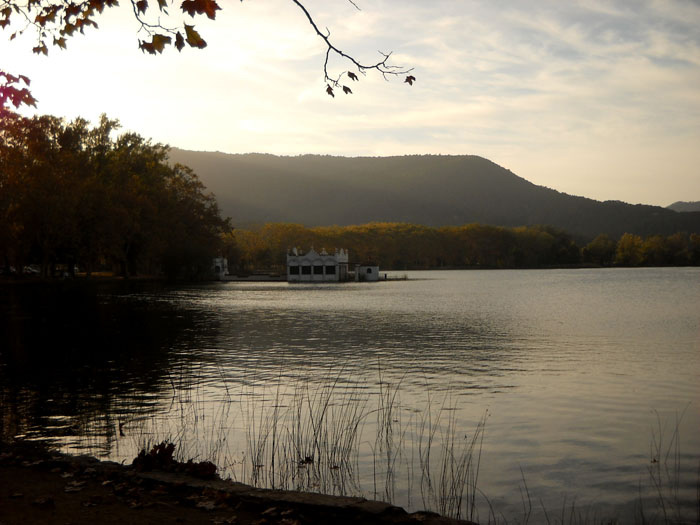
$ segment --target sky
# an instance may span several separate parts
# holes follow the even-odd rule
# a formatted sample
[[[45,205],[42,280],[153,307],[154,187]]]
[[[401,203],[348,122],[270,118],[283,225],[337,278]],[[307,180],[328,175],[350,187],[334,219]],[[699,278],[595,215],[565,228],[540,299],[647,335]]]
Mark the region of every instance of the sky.
[[[126,0],[120,7],[109,9],[96,20],[100,27],[69,39],[67,51],[51,47],[48,57],[32,54],[35,36],[28,32],[9,42],[10,29],[0,33],[0,69],[30,77],[38,108],[21,110],[23,114],[52,114],[70,119],[80,116],[96,122],[101,112],[121,121],[122,127],[158,142],[185,149],[238,153],[259,152],[288,155],[312,153],[348,156],[381,156],[415,154],[466,154],[483,156],[536,184],[588,198],[665,206],[679,200],[700,201],[700,0],[507,1],[503,0],[355,0],[359,10],[346,0],[308,0],[304,3],[320,27],[328,29],[335,45],[365,63],[377,62],[381,52],[392,52],[391,64],[412,68],[417,81],[411,87],[400,78],[387,80],[371,72],[348,84],[354,94],[327,96],[323,79],[324,43],[316,36],[301,10],[289,0],[221,0],[216,20],[183,18],[197,29],[209,45],[204,49],[167,50],[160,56],[145,55],[138,49],[139,27]],[[348,62],[331,60],[331,72],[353,70]]]

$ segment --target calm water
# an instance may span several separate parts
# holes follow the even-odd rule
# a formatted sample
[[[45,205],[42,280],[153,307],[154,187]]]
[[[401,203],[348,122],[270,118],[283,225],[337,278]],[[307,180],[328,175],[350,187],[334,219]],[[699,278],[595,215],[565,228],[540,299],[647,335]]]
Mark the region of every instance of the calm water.
[[[499,514],[522,520],[521,492],[526,482],[535,513],[543,506],[556,516],[575,499],[577,508],[632,522],[641,486],[647,484],[659,448],[678,461],[675,498],[682,503],[686,518],[694,521],[700,447],[700,268],[582,270],[409,272],[407,281],[334,285],[288,285],[284,283],[222,283],[176,288],[141,284],[37,287],[31,284],[1,287],[0,430],[3,434],[52,438],[66,450],[86,452],[118,460],[129,460],[145,440],[174,439],[189,457],[215,456],[237,478],[246,478],[251,426],[259,428],[271,417],[270,407],[290,407],[301,388],[317,393],[329,381],[334,385],[332,405],[342,407],[349,401],[367,412],[361,432],[373,436],[377,395],[395,391],[394,437],[405,449],[395,464],[396,474],[388,490],[384,480],[377,489],[377,472],[382,470],[374,437],[362,437],[357,464],[359,482],[346,491],[379,498],[392,496],[399,505],[421,508],[419,483],[407,481],[415,462],[419,418],[442,407],[453,416],[455,434],[471,436],[483,416],[487,416],[478,485]],[[446,415],[436,425],[444,435],[449,420]],[[479,515],[485,523],[488,513],[482,497]]]

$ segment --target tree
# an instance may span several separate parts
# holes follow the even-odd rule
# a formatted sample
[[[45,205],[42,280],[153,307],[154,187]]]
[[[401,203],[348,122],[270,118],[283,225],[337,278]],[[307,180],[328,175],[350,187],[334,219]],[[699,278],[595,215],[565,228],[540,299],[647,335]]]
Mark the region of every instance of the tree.
[[[700,265],[700,234],[694,233],[690,235],[689,242],[689,260],[690,264],[695,265]]]
[[[110,135],[120,124],[103,116],[99,124],[91,130],[88,121],[78,119],[69,123],[52,116],[25,118],[7,112],[0,116],[0,225],[0,259],[5,266],[23,267],[26,261],[39,262],[44,276],[52,275],[51,269],[59,262],[71,269],[77,263],[89,273],[99,264],[118,268],[124,276],[144,271],[151,274],[163,273],[170,277],[195,278],[208,272],[212,256],[220,252],[222,234],[231,228],[228,220],[221,219],[214,195],[204,193],[204,186],[189,168],[168,163],[168,146],[154,144],[134,133],[126,133],[113,140]]]
[[[616,243],[606,234],[600,234],[592,241],[585,246],[582,253],[584,261],[596,264],[603,266],[607,266],[611,265],[615,257],[616,249]]]
[[[8,230],[11,234],[7,240],[6,253],[13,252],[18,267],[32,255],[42,266],[42,274],[47,275],[50,262],[64,250],[73,232],[73,219],[76,208],[76,186],[78,179],[72,175],[72,169],[81,162],[78,158],[80,152],[70,137],[81,126],[80,122],[66,128],[59,118],[44,116],[32,119],[2,118],[2,143],[0,151],[0,172],[2,176],[2,207],[0,213]]]
[[[37,44],[33,48],[34,53],[48,55],[50,45],[65,49],[69,38],[78,33],[83,34],[86,28],[98,28],[96,19],[107,8],[118,6],[118,0],[12,0],[0,0],[0,28],[10,28],[19,23],[22,27],[9,35],[11,40],[28,30],[34,31],[37,37]],[[144,52],[160,55],[169,45],[180,51],[186,47],[202,49],[208,44],[196,29],[194,23],[185,23],[203,16],[213,20],[221,8],[215,0],[183,0],[179,6],[181,17],[171,11],[178,3],[173,0],[129,0],[134,17],[139,26],[139,48]],[[377,62],[364,63],[341,49],[330,39],[330,31],[322,31],[304,4],[298,0],[289,0],[302,11],[315,32],[327,47],[323,67],[325,90],[330,96],[335,97],[334,88],[341,89],[346,94],[351,94],[352,90],[342,83],[344,77],[352,81],[359,81],[357,73],[364,75],[371,70],[385,77],[406,75],[405,83],[412,85],[415,80],[410,68],[395,66],[389,63],[392,53],[380,53],[380,58]],[[29,79],[21,75],[13,75],[0,69],[0,111],[12,105],[16,108],[23,104],[36,105],[28,89]],[[329,59],[333,54],[349,63],[351,70],[334,73],[329,72]],[[359,9],[353,0],[347,0],[354,8]]]
[[[654,235],[646,238],[643,243],[641,248],[642,258],[643,265],[654,266],[662,266],[670,264],[671,258],[667,239],[660,235]]]
[[[642,263],[643,253],[643,241],[640,236],[628,233],[626,233],[618,240],[615,258],[615,263],[624,266],[637,266]]]

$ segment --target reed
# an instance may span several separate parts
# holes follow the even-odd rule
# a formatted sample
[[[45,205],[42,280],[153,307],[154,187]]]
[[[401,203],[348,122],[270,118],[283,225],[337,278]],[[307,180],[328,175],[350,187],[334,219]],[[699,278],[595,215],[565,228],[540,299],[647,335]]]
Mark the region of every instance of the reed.
[[[419,408],[405,405],[401,398],[402,377],[391,383],[379,366],[377,385],[362,384],[353,390],[340,385],[345,373],[342,368],[328,370],[323,377],[285,377],[280,373],[273,383],[254,378],[235,396],[222,373],[223,399],[208,400],[196,378],[185,385],[175,378],[170,379],[173,396],[167,408],[168,417],[133,417],[125,428],[135,450],[149,450],[162,441],[175,444],[175,460],[207,460],[219,465],[220,475],[259,487],[362,496],[396,503],[398,480],[405,480],[400,497],[409,501],[417,499],[412,488],[420,489],[423,508],[454,517],[474,517],[476,507],[477,484],[485,419],[479,422],[471,437],[460,435],[456,418],[456,403],[446,399],[433,407],[429,393],[427,403]]]
[[[424,402],[402,400],[402,377],[393,377],[379,367],[377,382],[348,389],[343,369],[330,369],[321,377],[279,373],[275,379],[251,377],[236,395],[222,373],[223,397],[211,400],[196,379],[190,384],[180,384],[173,379],[173,397],[168,408],[171,417],[155,418],[146,415],[128,422],[127,435],[136,443],[136,450],[149,450],[164,439],[176,445],[176,460],[208,460],[220,466],[220,475],[258,487],[368,497],[432,511],[445,516],[479,522],[479,509],[486,510],[482,523],[617,524],[617,518],[603,516],[594,504],[581,505],[576,499],[565,499],[558,510],[547,509],[541,499],[537,510],[522,470],[522,514],[514,518],[499,513],[478,486],[488,411],[476,422],[471,433],[465,435],[456,398],[447,393],[436,398],[426,384]],[[647,479],[640,479],[640,492],[633,520],[638,523],[700,523],[700,465],[697,487],[693,487],[695,501],[688,501],[688,488],[681,485],[682,458],[679,439],[684,410],[670,426],[658,416],[652,434]],[[689,517],[689,508],[694,506],[696,516]]]
[[[683,468],[680,440],[680,429],[683,418],[690,405],[689,404],[679,413],[675,413],[675,419],[670,425],[656,412],[656,422],[651,432],[647,485],[645,489],[640,481],[640,494],[636,516],[640,523],[691,523],[689,516],[691,507],[695,511],[694,523],[700,523],[700,461],[698,464],[696,485],[694,489],[695,502],[691,500],[689,487],[682,487],[681,476]]]
[[[477,516],[477,508],[478,480],[487,412],[477,424],[471,436],[459,432],[456,417],[456,406],[446,397],[437,411],[428,409],[421,416],[419,424],[418,441],[420,468],[420,485],[423,507],[428,510],[433,510],[445,516],[475,520]]]

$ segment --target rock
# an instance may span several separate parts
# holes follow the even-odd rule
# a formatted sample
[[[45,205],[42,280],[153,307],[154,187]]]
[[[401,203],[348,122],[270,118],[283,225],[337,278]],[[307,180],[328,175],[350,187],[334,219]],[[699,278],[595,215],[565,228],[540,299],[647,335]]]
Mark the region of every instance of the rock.
[[[49,496],[44,496],[36,499],[32,501],[32,505],[39,508],[44,509],[50,509],[55,507],[55,504],[53,498]]]

